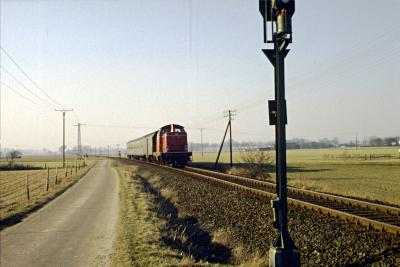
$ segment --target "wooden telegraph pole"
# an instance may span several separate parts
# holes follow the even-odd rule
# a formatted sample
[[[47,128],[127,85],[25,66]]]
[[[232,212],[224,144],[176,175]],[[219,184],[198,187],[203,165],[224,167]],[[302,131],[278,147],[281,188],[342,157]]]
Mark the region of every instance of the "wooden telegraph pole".
[[[229,128],[230,132],[230,166],[233,167],[232,145],[232,134],[231,121],[232,121],[234,116],[236,116],[236,110],[229,110],[224,112],[224,117],[228,117],[228,122],[224,135],[217,157],[214,168],[216,169],[217,167],[221,151],[222,151],[223,145],[225,141],[226,135]]]
[[[65,116],[66,112],[71,111],[73,111],[73,109],[55,109],[55,111],[62,112],[63,116],[63,144],[62,148],[63,158],[63,167],[65,167]]]

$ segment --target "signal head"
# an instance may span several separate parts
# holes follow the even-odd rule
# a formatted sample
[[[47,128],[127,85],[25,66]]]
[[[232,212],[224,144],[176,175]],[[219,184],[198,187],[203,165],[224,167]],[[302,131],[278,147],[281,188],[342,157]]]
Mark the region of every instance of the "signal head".
[[[264,21],[276,21],[277,14],[279,14],[284,8],[286,12],[291,18],[295,12],[295,0],[259,0],[259,10],[264,19]]]

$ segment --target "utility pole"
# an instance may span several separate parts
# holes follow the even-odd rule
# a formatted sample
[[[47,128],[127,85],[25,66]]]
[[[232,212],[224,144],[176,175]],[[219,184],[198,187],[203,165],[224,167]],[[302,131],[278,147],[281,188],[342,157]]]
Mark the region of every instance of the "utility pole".
[[[221,151],[222,151],[223,145],[225,141],[226,135],[229,127],[230,133],[230,166],[233,167],[232,147],[232,135],[231,122],[233,119],[232,117],[236,116],[236,110],[229,110],[224,112],[224,118],[228,117],[228,122],[220,148],[217,157],[216,162],[214,167],[217,168],[218,163]]]
[[[63,144],[62,148],[63,154],[63,168],[65,168],[65,116],[66,112],[73,111],[73,109],[55,109],[55,111],[60,112],[62,112],[63,116]]]
[[[232,150],[232,125],[231,120],[232,122],[232,116],[233,116],[237,115],[234,113],[237,111],[233,111],[229,110],[228,112],[229,122],[230,140],[230,166],[233,167],[233,163]]]
[[[203,132],[204,128],[200,128],[201,136],[201,154],[203,158],[204,149],[203,146]]]
[[[203,143],[203,130],[205,130],[205,128],[195,128],[199,130],[200,130],[201,145],[201,156],[203,157],[204,152]]]
[[[117,153],[119,158],[121,159],[120,145],[121,144],[117,144]]]
[[[81,135],[81,126],[83,126],[87,124],[77,123],[77,125],[73,125],[73,126],[77,126],[78,127],[77,144],[77,157],[80,161],[82,158],[82,152]]]
[[[276,184],[278,198],[272,201],[272,205],[274,217],[273,225],[278,231],[276,239],[271,247],[269,251],[269,266],[285,266],[295,267],[300,266],[300,252],[296,247],[288,231],[287,204],[287,179],[286,156],[286,135],[287,113],[285,94],[285,79],[284,60],[289,51],[287,48],[292,41],[292,17],[295,11],[295,0],[259,0],[259,10],[263,18],[263,30],[264,43],[273,45],[273,49],[263,49],[263,51],[273,66],[275,71],[275,99],[268,101],[269,107],[269,121],[270,125],[275,125],[276,145],[276,169],[277,177]],[[267,29],[270,27],[271,33],[268,35]]]
[[[358,148],[358,134],[356,131],[355,138],[355,145],[357,151]]]

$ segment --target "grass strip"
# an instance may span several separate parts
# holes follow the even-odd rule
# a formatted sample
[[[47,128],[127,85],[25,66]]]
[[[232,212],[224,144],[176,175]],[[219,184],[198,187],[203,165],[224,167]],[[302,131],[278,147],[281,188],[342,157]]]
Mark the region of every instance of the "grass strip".
[[[163,243],[161,231],[165,222],[159,219],[154,211],[154,207],[153,196],[145,192],[135,172],[127,172],[117,168],[119,174],[120,184],[119,200],[120,204],[119,216],[116,237],[113,248],[113,253],[111,259],[111,266],[163,266],[192,265],[194,262],[182,252],[171,248]]]

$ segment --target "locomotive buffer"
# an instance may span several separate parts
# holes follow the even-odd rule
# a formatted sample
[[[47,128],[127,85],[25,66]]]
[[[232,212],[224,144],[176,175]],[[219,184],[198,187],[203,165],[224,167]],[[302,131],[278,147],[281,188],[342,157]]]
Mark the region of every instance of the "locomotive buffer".
[[[292,41],[292,35],[291,20],[295,10],[295,4],[294,0],[259,0],[259,10],[263,18],[263,24],[264,30],[263,35],[265,43],[274,45],[272,49],[263,49],[263,51],[273,66],[275,71],[275,100],[268,101],[269,107],[269,117],[270,125],[275,125],[276,159],[276,169],[277,199],[272,201],[272,205],[274,216],[274,226],[278,231],[277,237],[269,251],[269,266],[289,266],[291,267],[300,266],[300,254],[288,232],[287,205],[287,185],[286,162],[286,135],[287,113],[285,95],[284,60],[289,51],[287,48]],[[267,27],[270,27],[271,33],[268,35]]]

